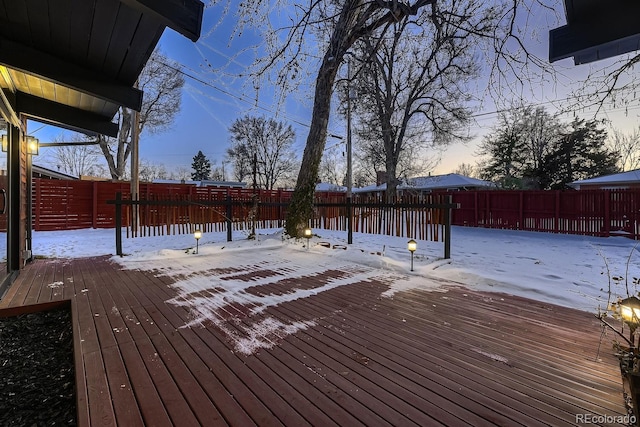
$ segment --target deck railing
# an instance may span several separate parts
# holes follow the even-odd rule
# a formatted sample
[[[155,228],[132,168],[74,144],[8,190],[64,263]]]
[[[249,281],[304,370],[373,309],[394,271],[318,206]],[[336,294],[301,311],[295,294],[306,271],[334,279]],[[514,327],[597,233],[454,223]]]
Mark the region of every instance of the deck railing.
[[[195,200],[184,198],[171,200],[156,197],[134,200],[124,197],[118,192],[115,199],[106,202],[115,206],[116,252],[122,256],[122,228],[126,228],[126,237],[192,233],[197,229],[203,232],[227,230],[227,240],[232,241],[232,230],[283,227],[289,203],[280,201],[275,198],[259,197],[258,192],[250,198],[235,198],[229,195],[224,199]],[[349,233],[358,232],[397,236],[444,242],[444,257],[450,258],[451,210],[457,206],[452,203],[450,195],[435,195],[428,198],[397,200],[390,202],[366,202],[346,203],[333,195],[316,198],[310,227],[345,231]],[[132,219],[137,210],[138,222]],[[348,220],[347,212],[351,212],[351,221]]]

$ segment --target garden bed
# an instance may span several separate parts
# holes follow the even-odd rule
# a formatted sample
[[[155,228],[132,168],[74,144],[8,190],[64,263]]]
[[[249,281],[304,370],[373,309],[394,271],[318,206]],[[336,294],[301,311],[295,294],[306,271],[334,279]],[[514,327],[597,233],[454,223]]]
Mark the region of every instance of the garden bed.
[[[24,314],[12,315],[10,309],[0,315],[0,385],[2,392],[0,399],[0,426],[33,426],[76,425],[77,421],[73,343],[73,334],[70,305],[66,303],[64,306],[46,310],[29,312],[27,307]]]

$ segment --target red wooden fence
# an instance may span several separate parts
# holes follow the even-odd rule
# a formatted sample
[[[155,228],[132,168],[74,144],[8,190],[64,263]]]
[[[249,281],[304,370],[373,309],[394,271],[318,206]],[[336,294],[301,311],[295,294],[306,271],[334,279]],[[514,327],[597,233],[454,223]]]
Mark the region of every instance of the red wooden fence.
[[[548,191],[500,191],[452,192],[453,201],[461,207],[452,212],[452,225],[513,229],[598,236],[625,235],[640,240],[640,189],[628,190]],[[49,180],[34,179],[33,206],[33,224],[35,230],[52,230],[90,228],[114,228],[115,205],[107,205],[106,200],[114,200],[116,192],[121,192],[126,200],[129,196],[129,183]],[[438,234],[437,225],[442,223],[437,211],[419,213],[396,210],[373,211],[363,208],[354,211],[354,231],[400,235],[409,234],[421,239],[420,234]],[[196,186],[181,184],[145,184],[140,185],[140,199],[207,201],[224,200],[230,195],[234,200],[250,200],[254,193],[252,189],[234,189]],[[204,223],[216,223],[215,219],[223,220],[222,205],[218,211],[208,208],[190,207],[191,212],[173,211],[162,211],[146,205],[140,213],[145,223],[159,228],[169,223],[180,224],[179,217],[195,219]],[[281,206],[268,206],[267,202],[281,203],[290,200],[291,192],[260,190],[258,197],[263,204],[258,213],[262,225],[282,226],[286,210]],[[317,208],[313,226],[345,230],[346,226],[344,209],[337,207]],[[317,193],[316,202],[340,203],[345,201],[343,193]],[[249,208],[234,207],[233,215],[238,228],[243,227],[239,218],[247,218]],[[421,223],[434,224],[433,230],[414,226]],[[354,202],[365,202],[356,195]]]
[[[460,208],[453,211],[452,224],[479,227],[525,230],[596,236],[625,235],[634,239],[640,239],[640,189],[626,190],[543,191],[494,191],[458,192],[452,193],[454,202],[459,203]]]

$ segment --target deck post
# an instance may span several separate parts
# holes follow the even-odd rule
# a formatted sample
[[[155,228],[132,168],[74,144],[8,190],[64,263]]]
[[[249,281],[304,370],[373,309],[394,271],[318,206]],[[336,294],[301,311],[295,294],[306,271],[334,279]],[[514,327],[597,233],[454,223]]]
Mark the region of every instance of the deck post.
[[[353,241],[353,233],[352,220],[353,212],[352,201],[352,197],[350,194],[346,199],[346,204],[347,226],[347,243],[352,245]]]
[[[232,241],[232,215],[233,217],[232,200],[231,196],[228,192],[226,198],[226,213],[227,235],[227,240],[228,242]]]
[[[121,257],[123,256],[122,245],[122,235],[121,231],[122,225],[122,195],[121,191],[116,193],[115,207],[116,211],[115,212],[115,216],[116,250],[116,254]]]
[[[445,224],[444,247],[444,259],[451,259],[451,218],[453,206],[452,195],[447,195],[446,198],[445,218]]]

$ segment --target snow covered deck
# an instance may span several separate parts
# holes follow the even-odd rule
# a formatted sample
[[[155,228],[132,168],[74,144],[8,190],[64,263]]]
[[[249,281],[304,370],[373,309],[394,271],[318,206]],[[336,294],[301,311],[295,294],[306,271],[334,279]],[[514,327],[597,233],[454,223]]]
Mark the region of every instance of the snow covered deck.
[[[323,269],[320,262],[311,273],[294,278],[286,272],[308,266],[283,262],[254,262],[249,253],[234,265],[176,277],[157,270],[126,269],[104,257],[66,260],[40,259],[27,267],[0,303],[0,308],[70,299],[73,309],[79,413],[79,425],[176,425],[297,426],[308,425],[481,426],[486,425],[573,426],[588,418],[614,420],[625,413],[619,369],[611,350],[611,336],[603,337],[599,361],[595,361],[601,330],[593,314],[518,297],[472,291],[444,283],[385,295],[393,278],[361,265],[344,263],[344,267]],[[231,292],[220,284],[247,282],[247,286]],[[202,277],[209,277],[216,286],[198,286]]]

